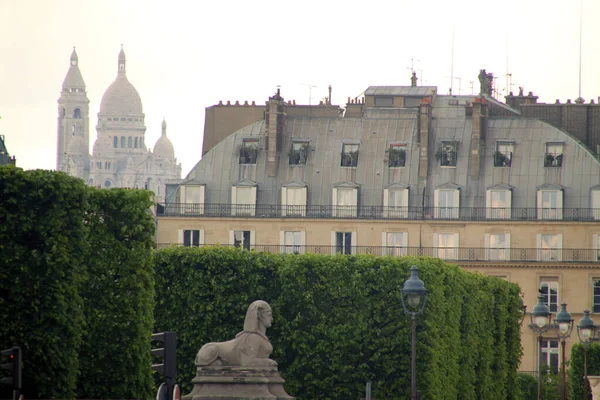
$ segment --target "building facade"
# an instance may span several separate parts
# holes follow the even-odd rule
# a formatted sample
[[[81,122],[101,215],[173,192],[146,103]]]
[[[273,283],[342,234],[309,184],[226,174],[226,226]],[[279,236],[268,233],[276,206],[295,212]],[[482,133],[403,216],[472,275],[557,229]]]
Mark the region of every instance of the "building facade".
[[[538,119],[523,118],[518,111],[484,94],[477,97],[438,95],[436,87],[418,87],[414,81],[412,86],[369,87],[362,98],[349,101],[344,110],[330,104],[299,106],[286,102],[278,92],[266,102],[263,118],[229,134],[206,153],[181,184],[167,186],[167,201],[157,205],[158,246],[219,244],[275,252],[295,252],[428,256],[441,258],[470,270],[518,283],[522,287],[524,304],[532,310],[541,291],[554,314],[563,300],[577,322],[588,308],[598,324],[600,318],[600,162],[588,148],[570,134]],[[545,363],[557,368],[560,358],[557,337],[549,330],[539,343],[526,318],[522,327],[523,371],[537,371]],[[568,348],[578,340],[575,332],[567,342]]]
[[[93,146],[93,152],[89,155],[89,102],[86,92],[86,87],[78,63],[78,55],[74,49],[70,59],[70,67],[64,80],[61,95],[58,101],[58,128],[57,169],[83,179],[90,185],[106,188],[119,187],[146,188],[153,191],[159,201],[163,199],[165,183],[181,181],[181,164],[177,163],[173,146],[166,134],[166,121],[162,121],[162,133],[152,151],[146,147],[145,138],[146,127],[141,98],[135,88],[129,81],[126,74],[126,57],[122,48],[118,57],[117,79],[107,88],[102,98],[96,127],[97,138]]]

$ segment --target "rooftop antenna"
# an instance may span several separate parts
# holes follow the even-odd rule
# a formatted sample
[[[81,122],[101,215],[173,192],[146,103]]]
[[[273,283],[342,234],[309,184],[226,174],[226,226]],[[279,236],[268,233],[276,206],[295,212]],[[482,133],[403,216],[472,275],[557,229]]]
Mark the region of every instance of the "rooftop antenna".
[[[580,26],[579,49],[579,95],[578,99],[582,99],[581,93],[582,79],[582,13],[583,3],[582,5],[583,0],[580,0]]]
[[[452,93],[454,77],[453,75],[454,61],[454,46],[455,42],[454,38],[455,34],[455,25],[453,25],[452,36],[452,48],[451,63],[451,67],[450,86],[450,96]]]
[[[311,105],[312,93],[312,89],[317,87],[316,85],[304,84],[301,85],[308,86],[309,90],[309,106]]]
[[[461,77],[455,77],[454,79],[458,80],[459,82],[458,95],[462,94],[461,93],[461,84],[462,80]]]
[[[469,81],[469,86],[471,90],[471,95],[475,94],[474,93],[474,81]]]

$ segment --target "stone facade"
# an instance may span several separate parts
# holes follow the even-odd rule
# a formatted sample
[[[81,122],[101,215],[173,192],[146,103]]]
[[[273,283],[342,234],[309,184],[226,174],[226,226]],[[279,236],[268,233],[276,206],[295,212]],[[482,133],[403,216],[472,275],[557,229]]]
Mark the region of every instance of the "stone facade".
[[[145,138],[146,129],[141,99],[135,87],[128,81],[126,74],[126,57],[122,48],[118,57],[117,77],[105,92],[102,98],[96,127],[97,138],[93,146],[93,153],[89,155],[89,101],[86,94],[86,87],[79,67],[77,54],[74,49],[70,59],[71,65],[63,83],[61,95],[58,101],[58,136],[57,169],[83,179],[90,185],[106,188],[118,187],[145,188],[154,192],[157,200],[163,200],[165,183],[181,181],[181,164],[177,163],[173,146],[166,134],[166,121],[162,122],[162,134],[156,143],[152,151],[146,147]]]

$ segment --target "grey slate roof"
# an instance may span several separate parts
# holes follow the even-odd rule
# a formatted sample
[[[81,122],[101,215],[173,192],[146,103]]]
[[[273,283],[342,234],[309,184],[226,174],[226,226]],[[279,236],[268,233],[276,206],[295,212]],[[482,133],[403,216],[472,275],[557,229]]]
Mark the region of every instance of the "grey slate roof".
[[[417,96],[421,97],[435,94],[438,88],[434,86],[369,86],[365,92],[365,95],[370,96]]]

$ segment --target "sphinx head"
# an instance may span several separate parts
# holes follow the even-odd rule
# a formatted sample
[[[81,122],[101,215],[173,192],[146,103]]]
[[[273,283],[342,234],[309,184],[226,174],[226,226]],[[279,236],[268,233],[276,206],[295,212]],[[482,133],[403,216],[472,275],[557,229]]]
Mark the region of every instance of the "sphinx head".
[[[270,327],[272,323],[272,312],[270,307],[268,303],[261,300],[257,300],[252,303],[249,307],[245,319],[244,326],[243,330],[247,332],[259,332],[262,324],[266,328]]]

